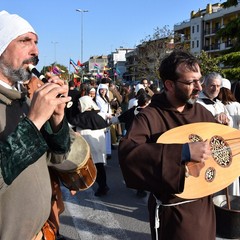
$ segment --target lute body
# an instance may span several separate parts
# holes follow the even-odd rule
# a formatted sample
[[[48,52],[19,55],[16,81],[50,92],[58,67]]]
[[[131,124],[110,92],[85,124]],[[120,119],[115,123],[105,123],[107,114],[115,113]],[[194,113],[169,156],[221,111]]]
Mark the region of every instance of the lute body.
[[[199,123],[193,123],[174,128],[166,132],[159,137],[157,142],[167,144],[179,143],[182,144],[188,142],[210,140],[212,155],[205,162],[205,164],[202,169],[199,176],[189,176],[185,178],[184,192],[180,194],[175,194],[179,197],[186,199],[191,199],[200,198],[217,192],[229,186],[240,174],[240,130],[216,123],[203,122]]]

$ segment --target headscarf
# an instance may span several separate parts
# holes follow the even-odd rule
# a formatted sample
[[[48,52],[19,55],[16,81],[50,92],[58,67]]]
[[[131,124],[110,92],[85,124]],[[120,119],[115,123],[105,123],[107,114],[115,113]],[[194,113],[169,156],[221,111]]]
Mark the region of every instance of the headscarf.
[[[100,110],[96,103],[94,102],[90,96],[84,96],[80,98],[79,97],[79,101],[81,106],[81,112],[85,112],[87,110]]]
[[[33,28],[26,20],[15,14],[10,14],[4,10],[0,12],[0,57],[2,54],[11,42],[11,41],[15,39],[19,36],[29,32],[31,32],[37,35],[34,29]]]
[[[222,78],[222,83],[221,87],[227,88],[227,89],[231,90],[231,83],[228,79],[224,78]]]

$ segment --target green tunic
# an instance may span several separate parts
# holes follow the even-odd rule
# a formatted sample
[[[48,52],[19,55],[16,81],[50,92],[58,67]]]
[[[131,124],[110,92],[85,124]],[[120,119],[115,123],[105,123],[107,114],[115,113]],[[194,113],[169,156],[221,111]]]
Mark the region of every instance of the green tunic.
[[[46,123],[40,132],[26,116],[29,109],[29,102],[24,95],[14,90],[10,90],[0,86],[0,163],[1,167],[0,182],[0,240],[30,239],[38,233],[49,216],[51,204],[51,188],[49,174],[47,165],[47,161],[59,162],[65,158],[65,154],[69,149],[70,142],[69,135],[69,129],[66,121],[63,122],[62,129],[57,133],[52,133],[49,123]]]

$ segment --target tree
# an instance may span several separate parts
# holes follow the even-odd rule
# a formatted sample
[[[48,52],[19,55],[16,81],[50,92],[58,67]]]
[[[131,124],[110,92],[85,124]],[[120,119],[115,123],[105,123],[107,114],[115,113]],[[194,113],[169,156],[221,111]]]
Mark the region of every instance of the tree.
[[[223,74],[222,70],[219,66],[219,60],[216,58],[212,58],[208,56],[206,52],[202,50],[200,54],[197,57],[200,62],[201,72],[203,76],[211,72],[217,72],[221,74]]]
[[[239,80],[240,78],[240,52],[231,52],[233,53],[226,54],[219,57],[217,59],[220,64],[224,66],[222,71],[226,77],[227,78],[233,80]]]
[[[162,29],[158,27],[155,29],[153,34],[151,37],[150,35],[146,36],[144,40],[141,40],[141,44],[137,47],[138,64],[137,71],[139,76],[137,77],[142,78],[148,78],[146,79],[153,80],[160,79],[159,75],[159,71],[158,71],[161,60],[174,46],[173,39],[173,31],[169,29],[169,25],[165,25]]]
[[[54,63],[48,66],[44,66],[41,71],[41,74],[46,75],[47,72],[52,72],[53,68],[56,67],[59,69],[59,74],[55,73],[57,75],[61,75],[61,78],[67,80],[69,80],[69,73],[67,67],[63,65]]]
[[[238,5],[238,0],[228,0],[220,5],[224,8],[229,8],[229,7]]]

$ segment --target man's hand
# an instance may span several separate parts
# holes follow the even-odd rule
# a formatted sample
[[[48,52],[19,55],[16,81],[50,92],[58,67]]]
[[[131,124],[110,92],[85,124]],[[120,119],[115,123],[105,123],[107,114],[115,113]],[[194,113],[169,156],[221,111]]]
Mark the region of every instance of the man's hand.
[[[34,123],[39,130],[40,130],[42,126],[46,121],[50,119],[51,124],[54,131],[57,131],[62,120],[64,116],[64,110],[66,103],[70,101],[72,97],[68,97],[68,85],[65,85],[63,81],[56,76],[54,76],[49,79],[47,83],[38,88],[35,92],[33,96],[28,116],[30,120]],[[59,97],[61,95],[64,97]]]
[[[189,163],[187,163],[188,174],[196,177],[199,176],[201,169],[205,166],[205,162],[211,155],[211,148],[208,141],[206,140],[203,142],[193,142],[189,143],[190,157],[191,159]]]
[[[219,123],[226,125],[228,125],[230,121],[227,115],[223,112],[221,113],[216,115],[215,118]]]

